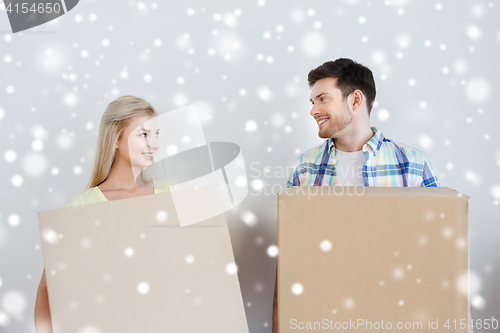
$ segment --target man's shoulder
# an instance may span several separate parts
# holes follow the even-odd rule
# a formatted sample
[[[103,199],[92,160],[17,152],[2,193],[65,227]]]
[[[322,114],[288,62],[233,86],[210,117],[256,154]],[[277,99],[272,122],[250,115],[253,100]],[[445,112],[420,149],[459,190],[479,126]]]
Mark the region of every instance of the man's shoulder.
[[[428,158],[425,153],[416,148],[398,141],[384,139],[384,147],[389,150],[388,154],[394,154],[401,164],[402,161],[411,174],[414,169],[414,173],[420,176],[421,178],[417,179],[412,182],[412,177],[407,178],[409,181],[408,186],[439,187],[441,186]]]
[[[298,157],[295,163],[295,167],[305,163],[313,163],[318,155],[319,154],[323,154],[325,150],[328,146],[328,139],[322,143],[315,146],[307,150]]]
[[[302,183],[303,184],[307,183],[307,175],[314,174],[318,169],[318,164],[322,160],[320,155],[323,155],[328,148],[328,139],[322,143],[315,146],[307,150],[298,157],[292,167],[290,171],[289,177],[287,183],[287,188],[291,186],[298,186]]]

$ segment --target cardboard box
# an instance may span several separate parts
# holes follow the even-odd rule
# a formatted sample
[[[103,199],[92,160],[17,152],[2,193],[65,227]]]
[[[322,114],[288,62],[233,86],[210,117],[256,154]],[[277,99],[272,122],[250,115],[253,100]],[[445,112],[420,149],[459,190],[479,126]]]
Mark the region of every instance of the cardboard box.
[[[47,211],[38,213],[40,224],[50,306],[54,333],[179,332],[248,332],[248,328],[225,215],[220,214],[199,223],[181,227],[177,214],[178,210],[204,211],[223,210],[222,199],[218,185],[194,190],[185,190]],[[202,191],[212,199],[204,203],[193,201],[184,202],[184,208],[179,198],[198,196]]]
[[[347,187],[304,187],[291,187],[278,195],[278,283],[279,333],[292,332],[302,329],[310,331],[341,330],[355,330],[369,332],[402,328],[406,331],[426,331],[467,332],[468,318],[468,270],[469,266],[468,207],[468,196],[447,188]]]

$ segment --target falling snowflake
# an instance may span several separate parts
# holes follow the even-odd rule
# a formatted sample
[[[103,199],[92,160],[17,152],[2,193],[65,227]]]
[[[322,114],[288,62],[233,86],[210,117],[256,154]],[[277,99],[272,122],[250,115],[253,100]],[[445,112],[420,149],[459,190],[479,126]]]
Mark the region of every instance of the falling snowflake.
[[[300,283],[296,283],[292,285],[292,293],[296,295],[301,295],[303,293],[304,289],[302,284]]]

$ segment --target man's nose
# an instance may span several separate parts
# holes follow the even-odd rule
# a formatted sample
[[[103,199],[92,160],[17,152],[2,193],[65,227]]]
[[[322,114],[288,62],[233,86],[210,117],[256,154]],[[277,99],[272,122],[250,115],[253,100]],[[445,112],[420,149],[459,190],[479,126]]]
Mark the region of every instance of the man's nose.
[[[310,112],[310,115],[314,117],[315,115],[319,113],[319,110],[313,105]]]

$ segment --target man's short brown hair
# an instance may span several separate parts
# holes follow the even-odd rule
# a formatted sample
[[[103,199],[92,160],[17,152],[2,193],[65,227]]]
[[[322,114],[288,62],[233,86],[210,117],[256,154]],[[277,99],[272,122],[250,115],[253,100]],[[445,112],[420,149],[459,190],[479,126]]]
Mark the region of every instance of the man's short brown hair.
[[[366,98],[366,103],[369,116],[373,105],[376,94],[375,82],[371,70],[361,64],[346,58],[340,58],[334,61],[329,61],[310,71],[308,75],[308,79],[309,87],[312,88],[317,81],[321,79],[330,77],[337,78],[336,87],[342,91],[342,97],[345,101],[349,95],[357,89],[361,90]]]

